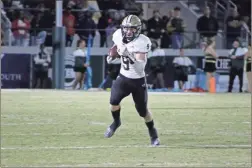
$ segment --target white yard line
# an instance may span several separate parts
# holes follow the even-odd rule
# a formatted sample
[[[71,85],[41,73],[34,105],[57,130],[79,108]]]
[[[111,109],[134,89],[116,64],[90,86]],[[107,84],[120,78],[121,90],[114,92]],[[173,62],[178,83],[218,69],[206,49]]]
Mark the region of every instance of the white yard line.
[[[57,123],[43,122],[42,123],[38,122],[29,122],[25,123],[1,123],[1,126],[13,126],[28,125],[56,125],[67,124],[65,123]]]
[[[28,151],[35,150],[69,150],[88,149],[98,149],[115,148],[113,149],[120,148],[242,148],[246,149],[251,148],[251,145],[245,145],[247,144],[239,145],[224,145],[218,144],[220,145],[173,145],[175,146],[169,145],[161,145],[157,147],[153,147],[150,145],[134,145],[116,146],[64,146],[50,146],[32,147],[17,147],[19,146],[13,147],[1,147],[1,150],[17,150],[15,151],[22,150]]]
[[[38,136],[71,136],[78,135],[76,136],[82,135],[86,135],[86,133],[84,132],[61,132],[57,133],[51,133],[47,134],[43,133],[5,133],[7,134],[2,133],[1,136],[4,137],[21,136],[31,136],[29,137]],[[197,131],[193,131],[177,130],[165,130],[160,128],[157,130],[164,130],[160,132],[163,135],[176,135],[174,134],[183,135],[204,135],[204,132]],[[252,135],[248,132],[249,133],[239,132],[219,131],[218,131],[211,133],[214,135],[232,136],[241,136],[245,137],[250,136]],[[124,130],[129,128],[126,127],[123,127],[119,129],[122,130],[120,129]]]
[[[181,162],[179,163],[165,162],[155,163],[151,163],[147,160],[136,164],[130,163],[126,164],[120,163],[107,162],[98,164],[97,163],[91,164],[84,164],[86,163],[80,164],[53,164],[49,165],[47,162],[47,165],[43,164],[43,166],[39,165],[34,165],[22,166],[25,167],[99,167],[103,166],[110,167],[108,166],[126,167],[130,167],[134,166],[141,167],[149,166],[154,167],[176,167],[183,167],[187,166],[194,167],[192,166],[203,167],[221,167],[225,165],[231,165],[232,167],[232,163],[228,164],[229,163],[224,164],[208,163],[185,163]],[[246,164],[250,165],[250,163],[234,163],[243,165]],[[133,162],[136,162],[134,159]],[[7,165],[6,167],[8,167]],[[14,167],[13,165],[12,167]]]
[[[15,123],[10,123],[12,122],[8,123],[4,122],[5,123],[1,123],[1,126],[12,126],[27,125],[65,125],[68,123],[58,123],[50,121],[46,122],[31,122]],[[94,121],[92,121],[87,123],[90,125],[107,125],[107,123]],[[30,120],[33,121],[34,121],[34,119]]]

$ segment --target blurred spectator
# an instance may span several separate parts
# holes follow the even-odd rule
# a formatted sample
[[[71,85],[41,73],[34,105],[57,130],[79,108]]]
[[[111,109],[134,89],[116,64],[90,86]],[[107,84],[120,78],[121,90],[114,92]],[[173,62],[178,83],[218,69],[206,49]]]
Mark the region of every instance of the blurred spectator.
[[[115,31],[116,31],[117,27],[117,26],[114,21],[111,20],[113,19],[109,19],[108,23],[108,27],[106,29],[107,43],[108,46],[112,46],[113,45],[112,36]]]
[[[163,16],[162,20],[163,24],[163,26],[162,26],[165,31],[162,33],[161,42],[161,46],[159,47],[164,48],[170,48],[171,42],[171,33],[167,30],[167,26],[170,20],[172,19],[173,15],[173,10],[171,10],[168,12],[168,16]]]
[[[113,9],[120,10],[124,9],[124,5],[121,0],[111,0],[111,4],[110,9]]]
[[[89,0],[77,0],[79,1],[75,1],[77,2],[75,3],[77,8],[80,9],[84,10],[82,11],[86,11],[90,10],[91,7],[89,6],[88,1]]]
[[[13,39],[12,37],[13,35],[11,30],[12,24],[8,17],[7,17],[6,13],[2,8],[1,10],[1,35],[2,35],[1,38],[2,36],[1,43],[3,45],[9,45],[11,44]],[[3,5],[2,3],[1,5]]]
[[[166,31],[162,34],[161,43],[161,48],[170,48],[171,44],[171,32],[168,32],[170,31],[166,28],[168,28],[168,24],[169,24],[174,15],[174,11],[173,10],[169,10],[168,15],[168,17],[164,16],[163,19],[163,26],[165,30]]]
[[[250,22],[250,18],[248,16],[244,16],[243,18],[242,16],[242,20],[241,33],[241,41],[243,46],[247,46],[249,41],[250,41],[250,36],[251,38],[250,33],[251,35],[251,30],[249,25],[251,25]]]
[[[83,17],[82,20],[80,20],[77,26],[77,29],[79,29],[77,32],[78,36],[79,34],[80,39],[85,40],[86,44],[88,44],[88,39],[90,34],[93,40],[94,39],[95,35],[96,27],[96,25],[92,18],[92,13],[88,11],[86,11],[85,14],[86,17]],[[93,45],[93,41],[92,39],[91,42],[91,48]],[[79,30],[82,29],[84,30]]]
[[[170,21],[168,24],[168,29],[171,33],[172,31],[171,39],[172,37],[172,48],[174,49],[178,49],[183,47],[183,35],[185,27],[184,21],[183,20],[180,16],[180,9],[179,7],[175,7],[174,10],[174,16]]]
[[[52,27],[56,26],[55,25],[55,11],[53,10],[49,10],[42,13],[44,14],[42,15],[40,20],[39,23],[40,30],[45,31],[46,31],[46,35],[45,46],[52,46]]]
[[[71,47],[72,45],[73,40],[75,33],[75,29],[76,21],[75,17],[71,12],[71,8],[69,7],[68,6],[65,12],[64,11],[63,20],[63,24],[66,28],[66,45],[67,47]]]
[[[152,52],[149,53],[148,59],[150,70],[150,71],[149,75],[153,75],[153,89],[161,88],[165,88],[164,79],[164,74],[166,62],[166,57],[163,56],[165,55],[164,50],[162,50],[158,49],[158,43],[154,40],[152,40],[152,44],[151,49]]]
[[[234,79],[235,79],[236,75],[239,77],[239,83],[240,87],[239,88],[239,92],[242,92],[243,82],[243,78],[244,62],[244,58],[248,51],[248,49],[241,46],[240,41],[236,39],[233,43],[233,48],[230,50],[229,55],[231,59],[231,65],[229,77],[229,83],[228,92],[232,92]]]
[[[142,12],[138,15],[140,16],[138,16],[142,23],[142,27],[141,32],[142,34],[147,35],[148,33],[147,29],[148,25],[147,20],[146,21],[143,17],[143,13]]]
[[[197,30],[198,30],[203,41],[207,42],[207,39],[209,39],[213,41],[215,41],[215,37],[217,34],[219,27],[217,19],[215,17],[211,16],[211,12],[209,7],[206,7],[204,11],[204,15],[199,18],[197,22]]]
[[[0,9],[2,10],[4,6],[4,4],[1,0],[0,2]]]
[[[5,45],[4,44],[2,39],[4,39],[4,34],[1,28],[1,39],[0,37],[1,46]]]
[[[205,57],[204,71],[206,74],[206,91],[209,91],[210,89],[210,81],[214,76],[214,74],[216,70],[216,61],[218,58],[217,54],[215,50],[215,48],[216,42],[209,39],[205,42],[202,42],[202,46],[201,46],[203,50]]]
[[[99,19],[97,27],[99,31],[100,35],[100,47],[108,47],[106,40],[107,42],[107,38],[105,29],[107,28],[108,24],[108,19],[109,19],[105,10],[104,12],[103,10],[102,15]]]
[[[190,58],[189,57],[185,57],[184,54],[184,49],[181,48],[180,51],[179,57],[175,57],[173,61],[173,62],[175,69],[175,81],[178,81],[179,87],[179,89],[183,89],[184,84],[188,81],[188,77],[189,69],[190,66],[193,66],[193,64]]]
[[[42,45],[41,43],[40,48],[40,49],[38,53],[34,58],[34,64],[35,62],[34,69],[34,73],[35,77],[34,86],[32,87],[37,88],[47,88],[46,85],[48,78],[48,70],[51,62],[51,58],[50,55],[46,49],[43,43]]]
[[[123,10],[118,11],[118,10],[113,9],[109,9],[108,12],[109,17],[112,19],[114,24],[119,25],[120,25],[125,16],[125,11]]]
[[[36,40],[37,32],[40,27],[39,23],[42,16],[42,12],[36,12],[36,14],[35,12],[32,20],[31,23],[31,28],[32,28],[30,32],[31,34],[31,44],[32,46],[36,44]]]
[[[18,46],[28,46],[29,44],[29,40],[30,36],[29,32],[31,25],[30,27],[30,22],[25,18],[23,12],[19,12],[19,14],[15,20],[12,23],[13,34],[15,39],[15,45]]]
[[[94,14],[95,9],[90,5],[89,4],[87,0],[78,0],[76,1],[74,6],[71,7],[74,9],[80,10],[79,11],[75,13],[76,20],[81,21],[86,17],[86,13],[89,12],[92,18],[93,12]],[[67,5],[71,6],[70,3]]]
[[[73,53],[74,58],[75,56],[75,63],[74,68],[75,76],[75,80],[72,87],[74,88],[72,89],[76,89],[76,88],[79,83],[79,89],[82,89],[83,87],[83,86],[85,75],[86,70],[89,65],[87,63],[87,58],[86,60],[87,55],[86,44],[84,40],[78,40],[77,44],[77,48]]]
[[[163,27],[161,26],[163,25],[162,20],[160,17],[160,14],[158,10],[154,10],[153,13],[153,17],[148,20],[148,37],[154,39],[158,42],[159,45],[160,43],[161,33],[165,32],[164,31]]]
[[[0,2],[4,3],[3,4],[3,6],[8,8],[12,6],[12,0],[4,0]]]
[[[32,26],[31,33],[31,44],[32,46],[37,45],[44,44],[44,43],[46,39],[47,35],[46,31],[42,30],[41,29],[40,22],[43,15],[43,10],[40,11],[36,13],[34,13],[34,16],[31,22],[31,28]]]
[[[23,5],[20,0],[14,0],[16,1],[12,1],[12,7],[17,8],[23,8]]]
[[[252,93],[252,65],[251,67],[252,63],[252,53],[251,42],[250,42],[248,47],[248,51],[246,55],[246,68],[248,83],[248,92]]]
[[[242,22],[241,18],[237,11],[237,9],[232,9],[232,15],[229,16],[226,21],[227,26],[226,30],[227,44],[227,49],[231,49],[232,47],[233,42],[238,38],[240,37]]]

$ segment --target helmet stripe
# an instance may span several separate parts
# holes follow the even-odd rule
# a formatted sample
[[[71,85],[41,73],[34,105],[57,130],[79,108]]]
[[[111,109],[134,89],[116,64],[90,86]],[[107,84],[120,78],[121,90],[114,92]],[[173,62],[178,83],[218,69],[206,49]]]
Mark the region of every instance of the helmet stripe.
[[[132,16],[133,15],[129,15],[127,19],[126,23],[130,23]]]

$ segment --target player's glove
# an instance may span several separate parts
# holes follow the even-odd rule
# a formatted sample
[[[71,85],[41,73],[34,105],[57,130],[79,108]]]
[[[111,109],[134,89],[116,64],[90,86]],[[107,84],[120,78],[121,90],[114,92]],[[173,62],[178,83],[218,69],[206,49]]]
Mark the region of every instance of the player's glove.
[[[119,57],[113,57],[108,55],[106,58],[108,64],[109,64],[121,58]]]

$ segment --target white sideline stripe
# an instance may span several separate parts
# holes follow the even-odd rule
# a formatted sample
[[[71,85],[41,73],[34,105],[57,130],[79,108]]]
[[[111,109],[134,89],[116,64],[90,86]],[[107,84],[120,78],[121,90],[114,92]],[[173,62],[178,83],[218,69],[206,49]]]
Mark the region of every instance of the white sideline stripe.
[[[25,123],[1,123],[1,126],[12,126],[27,125],[56,125],[65,124],[63,123],[48,123],[50,122],[46,123],[48,122],[43,123],[29,122]]]
[[[161,167],[165,166],[174,167],[194,166],[207,167],[222,167],[225,165],[231,165],[231,167],[233,163],[227,163],[219,164],[208,162],[210,163],[182,163],[184,162],[177,163],[167,162],[153,163],[149,163],[148,164],[149,160],[145,160],[141,162],[143,163],[133,164],[114,163],[110,162],[97,164],[64,164],[54,165],[56,164],[48,165],[44,165],[43,163],[43,166],[36,165],[22,166],[25,167],[63,167],[94,167],[109,166],[128,167],[136,166],[141,167],[148,166],[156,167],[161,166]],[[241,163],[236,163],[238,162],[234,163],[238,166],[237,164],[246,165],[244,164],[250,165],[250,163],[243,162]],[[6,167],[8,167],[7,165]]]
[[[39,133],[9,133],[5,134],[1,133],[2,137],[4,136],[8,137],[9,136],[57,136],[80,135],[87,135],[86,133],[82,132],[63,132],[59,133],[53,133],[49,134]],[[189,135],[204,135],[204,132],[194,131],[193,132],[181,130],[165,130],[166,131],[162,132],[162,135],[172,135],[176,134]],[[241,136],[251,136],[251,133],[235,132],[217,131],[212,134],[217,135],[224,135]],[[159,128],[158,130],[162,130],[164,129]],[[123,129],[125,128],[121,128],[119,129]]]
[[[27,125],[62,125],[67,123],[62,123],[46,122],[26,122],[28,123],[24,122],[26,123],[1,123],[1,126],[12,126]],[[96,125],[106,125],[106,123],[102,122],[96,122],[92,121],[94,122],[90,122],[87,124]]]
[[[204,164],[198,163],[182,163],[184,162],[177,163],[167,162],[153,163],[149,163],[148,164],[149,160],[145,160],[141,162],[143,163],[134,164],[130,165],[132,164],[114,163],[110,162],[106,163],[94,164],[64,164],[54,165],[56,164],[48,165],[44,165],[43,163],[43,166],[36,165],[22,166],[25,167],[62,167],[93,167],[110,166],[127,167],[137,166],[139,167],[150,166],[154,167],[163,166],[176,167],[193,166],[210,167],[221,167],[224,165],[231,165],[228,163],[223,164],[209,163]],[[234,164],[239,164],[243,165],[246,164],[250,165],[250,163],[246,163],[242,162],[244,163],[236,163]],[[8,167],[7,165],[6,167]],[[231,164],[232,166],[232,163]]]
[[[150,145],[127,145],[123,146],[64,146],[66,147],[60,146],[53,146],[35,147],[1,147],[1,150],[56,150],[73,149],[95,149],[114,148],[251,148],[251,145],[176,145],[178,146],[161,145],[157,147],[154,147]]]

